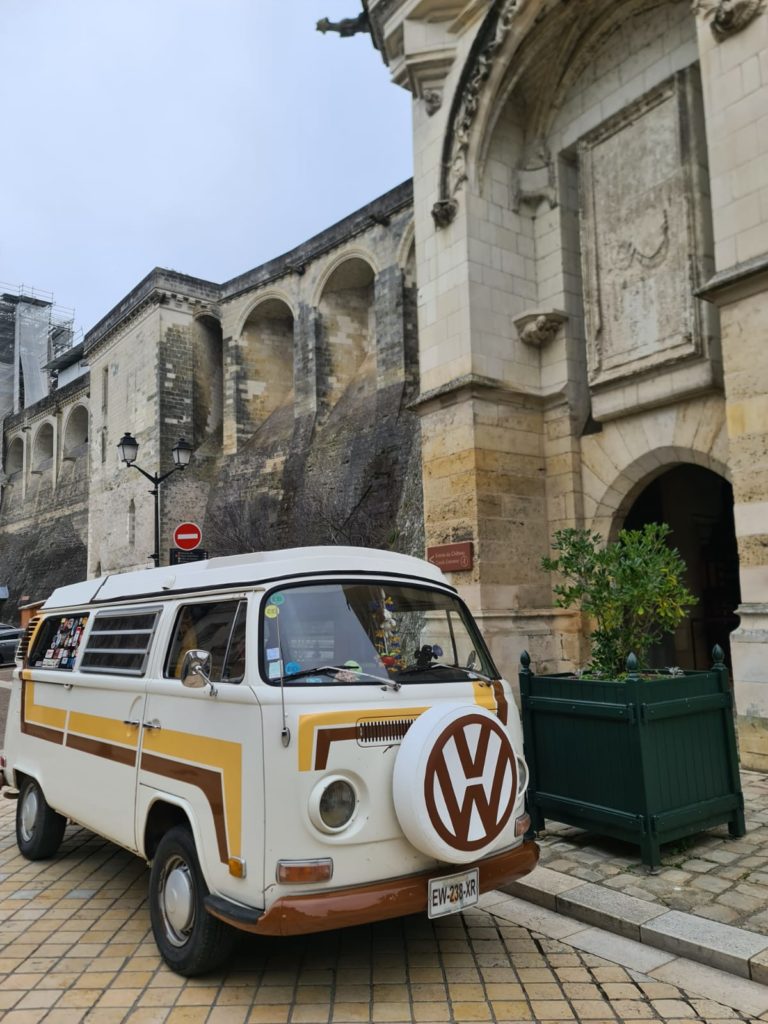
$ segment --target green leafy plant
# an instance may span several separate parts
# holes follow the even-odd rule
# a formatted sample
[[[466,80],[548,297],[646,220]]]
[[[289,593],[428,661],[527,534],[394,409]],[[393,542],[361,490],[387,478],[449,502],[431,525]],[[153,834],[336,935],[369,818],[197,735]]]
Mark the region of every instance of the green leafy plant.
[[[542,559],[542,568],[560,575],[562,581],[554,589],[559,607],[578,606],[595,624],[591,633],[592,651],[590,674],[604,678],[616,678],[624,675],[627,656],[634,652],[641,668],[646,667],[649,649],[666,634],[673,632],[696,601],[684,583],[685,565],[677,550],[666,542],[671,529],[665,524],[650,523],[639,530],[622,530],[615,542],[604,545],[600,534],[581,529],[564,529],[556,532],[553,544],[555,557]]]

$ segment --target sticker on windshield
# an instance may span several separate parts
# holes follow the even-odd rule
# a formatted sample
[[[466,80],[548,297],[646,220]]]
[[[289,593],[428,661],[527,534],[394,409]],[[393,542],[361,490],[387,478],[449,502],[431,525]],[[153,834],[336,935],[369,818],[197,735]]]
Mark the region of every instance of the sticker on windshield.
[[[276,661],[269,664],[268,669],[268,675],[270,679],[277,679],[281,677],[283,673],[281,661]]]
[[[301,666],[298,662],[292,661],[288,661],[285,665],[285,671],[286,675],[291,675],[301,671]]]
[[[273,648],[267,648],[266,655],[268,661],[272,661],[276,660],[280,658],[280,648],[277,647]]]
[[[283,604],[285,600],[285,596],[281,593],[277,592],[271,596],[270,601],[273,605],[279,606]]]
[[[267,605],[264,611],[265,616],[271,619],[276,619],[279,614],[279,608],[273,605]]]

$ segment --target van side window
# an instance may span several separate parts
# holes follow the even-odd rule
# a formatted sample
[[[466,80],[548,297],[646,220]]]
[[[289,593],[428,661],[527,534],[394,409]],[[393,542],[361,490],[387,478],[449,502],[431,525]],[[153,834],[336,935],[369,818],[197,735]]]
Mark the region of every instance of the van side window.
[[[67,616],[52,616],[46,619],[40,627],[33,649],[30,654],[28,664],[37,667],[72,670],[88,618],[87,613]]]
[[[166,660],[164,674],[166,678],[180,678],[184,656],[191,649],[203,649],[212,656],[211,680],[227,682],[241,682],[245,671],[246,601],[220,601],[218,602],[192,603],[181,607],[178,613],[171,643]]]
[[[95,617],[80,667],[84,671],[106,671],[111,674],[130,675],[142,675],[145,669],[149,649],[158,616],[158,610],[145,611],[111,611],[98,613]]]

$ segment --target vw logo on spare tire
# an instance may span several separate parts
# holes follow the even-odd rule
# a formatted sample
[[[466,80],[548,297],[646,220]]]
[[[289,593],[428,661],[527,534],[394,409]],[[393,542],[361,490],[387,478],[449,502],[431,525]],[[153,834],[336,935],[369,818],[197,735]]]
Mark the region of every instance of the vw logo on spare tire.
[[[468,863],[513,840],[513,825],[509,828],[517,796],[517,774],[516,757],[508,733],[495,716],[481,708],[452,705],[432,708],[421,715],[406,733],[396,760],[393,777],[393,795],[397,816],[404,833],[412,845],[426,854],[449,863]]]

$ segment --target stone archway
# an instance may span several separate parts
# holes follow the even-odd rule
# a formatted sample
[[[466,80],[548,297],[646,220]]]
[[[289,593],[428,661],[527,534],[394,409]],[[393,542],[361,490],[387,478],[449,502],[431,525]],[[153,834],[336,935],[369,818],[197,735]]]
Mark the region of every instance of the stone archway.
[[[688,669],[710,667],[712,646],[717,643],[726,651],[726,662],[730,665],[729,635],[739,624],[735,611],[740,602],[739,565],[733,510],[733,493],[730,483],[720,475],[701,466],[685,463],[667,469],[649,481],[635,498],[619,526],[635,530],[650,522],[667,522],[672,531],[670,541],[679,551],[688,568],[687,583],[698,602],[674,635],[660,645],[652,656],[657,665],[676,665]]]

